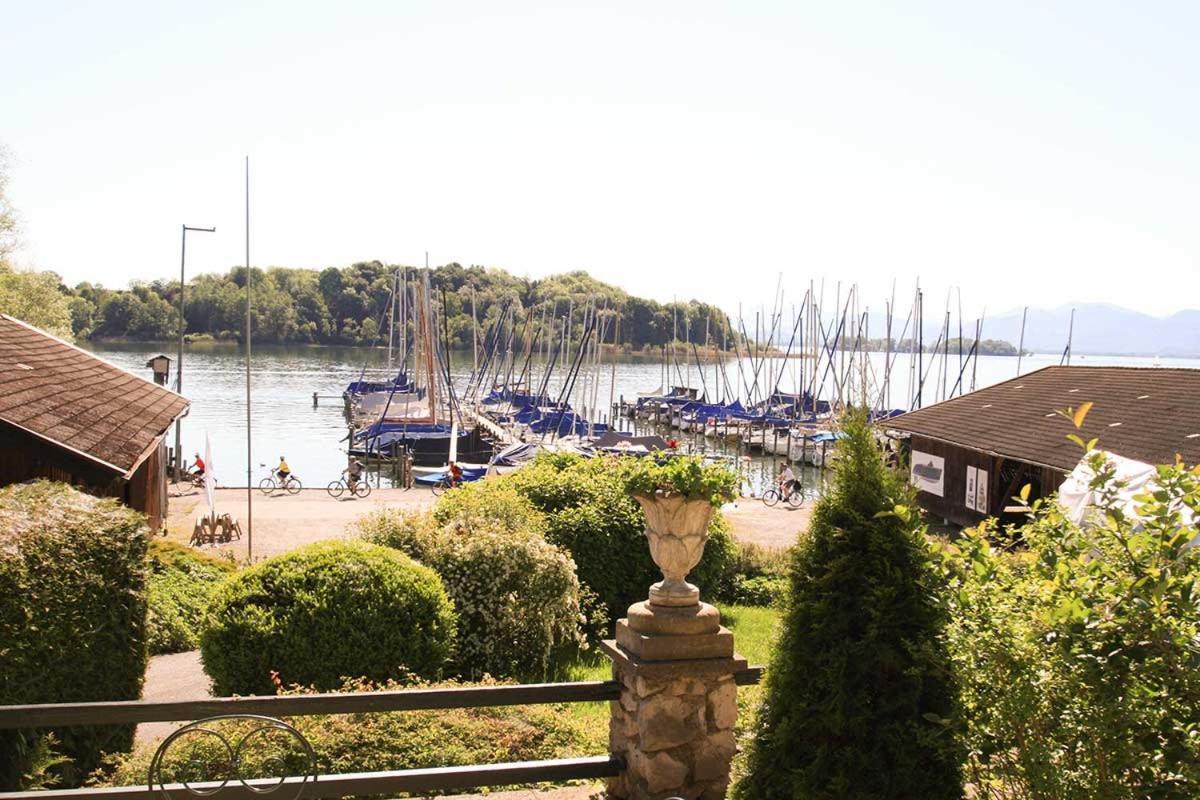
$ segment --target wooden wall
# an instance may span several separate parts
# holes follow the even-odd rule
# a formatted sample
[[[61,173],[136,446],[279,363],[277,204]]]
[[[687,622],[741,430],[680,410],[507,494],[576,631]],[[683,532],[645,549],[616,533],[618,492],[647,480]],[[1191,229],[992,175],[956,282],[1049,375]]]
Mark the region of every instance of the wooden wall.
[[[915,434],[909,440],[909,459],[913,450],[944,458],[944,492],[942,497],[923,491],[918,491],[918,503],[927,511],[957,525],[965,527],[977,524],[988,516],[1001,517],[1012,498],[1027,483],[1032,485],[1031,501],[1051,493],[1061,485],[1064,474],[1056,470],[987,454],[982,452],[925,438]],[[966,506],[967,467],[987,470],[987,514],[982,513]]]
[[[95,496],[117,498],[127,505],[146,514],[152,530],[157,530],[165,519],[167,508],[166,460],[164,439],[160,438],[152,452],[128,482],[108,469],[6,423],[0,421],[0,486],[42,478],[69,484]]]

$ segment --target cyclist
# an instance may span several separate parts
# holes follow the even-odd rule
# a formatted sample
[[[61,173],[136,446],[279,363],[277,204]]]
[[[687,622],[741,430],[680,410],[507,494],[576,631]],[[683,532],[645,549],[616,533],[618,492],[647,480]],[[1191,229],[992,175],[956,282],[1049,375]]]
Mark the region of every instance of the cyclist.
[[[197,451],[194,456],[194,462],[192,475],[193,479],[198,480],[203,479],[206,471],[206,464]]]
[[[276,469],[276,473],[281,485],[286,486],[288,477],[291,471],[290,467],[286,461],[285,457],[281,454],[279,464]]]
[[[781,497],[787,498],[793,489],[799,489],[799,485],[795,478],[794,473],[789,464],[783,463],[781,467],[778,483],[779,492]]]
[[[347,487],[353,492],[358,482],[362,478],[363,465],[357,458],[352,456],[347,468],[343,473],[347,478]]]
[[[448,473],[450,485],[450,488],[457,487],[462,481],[463,472],[460,466],[456,462],[450,461],[448,468]]]

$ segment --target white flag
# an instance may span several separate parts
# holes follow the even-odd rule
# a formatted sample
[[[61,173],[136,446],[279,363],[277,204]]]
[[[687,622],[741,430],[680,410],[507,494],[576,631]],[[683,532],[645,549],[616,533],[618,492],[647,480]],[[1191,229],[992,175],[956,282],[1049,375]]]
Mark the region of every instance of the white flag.
[[[211,445],[207,431],[206,434],[205,449],[204,458],[205,462],[204,489],[211,517],[215,518],[216,514],[215,507],[215,476],[211,452]]]

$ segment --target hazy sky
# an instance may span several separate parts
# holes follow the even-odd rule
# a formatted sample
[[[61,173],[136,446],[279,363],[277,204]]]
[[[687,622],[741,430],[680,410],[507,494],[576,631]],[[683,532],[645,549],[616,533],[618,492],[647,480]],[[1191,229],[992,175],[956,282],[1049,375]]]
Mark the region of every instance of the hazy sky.
[[[25,221],[23,263],[112,286],[178,274],[180,223],[218,227],[217,234],[189,236],[189,274],[243,263],[243,155],[251,156],[252,264],[320,267],[376,258],[391,262],[479,263],[534,276],[575,268],[657,299],[692,296],[731,307],[769,303],[779,274],[796,302],[811,279],[863,283],[866,298],[882,301],[895,279],[906,297],[918,275],[934,298],[959,285],[967,312],[1103,300],[1162,315],[1200,302],[1200,3],[1072,3],[636,2],[581,6],[505,3],[73,3],[0,1],[0,137],[13,156],[11,194]]]

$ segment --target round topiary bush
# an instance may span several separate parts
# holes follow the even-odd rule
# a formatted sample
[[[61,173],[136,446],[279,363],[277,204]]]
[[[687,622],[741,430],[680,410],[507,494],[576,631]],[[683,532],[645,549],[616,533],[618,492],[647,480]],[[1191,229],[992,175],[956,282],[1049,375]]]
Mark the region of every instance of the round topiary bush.
[[[217,591],[205,619],[200,641],[203,662],[217,695],[274,693],[273,671],[281,682],[334,690],[347,678],[363,678],[373,681],[399,679],[413,673],[422,677],[436,677],[450,654],[455,635],[455,613],[437,574],[394,549],[357,542],[323,542],[268,560],[227,580]]]

